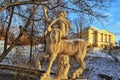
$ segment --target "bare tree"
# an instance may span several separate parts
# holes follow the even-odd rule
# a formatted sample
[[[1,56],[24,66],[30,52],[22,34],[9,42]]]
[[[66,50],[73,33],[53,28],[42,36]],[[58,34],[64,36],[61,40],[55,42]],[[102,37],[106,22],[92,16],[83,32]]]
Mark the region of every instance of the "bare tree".
[[[80,17],[75,18],[73,22],[75,22],[72,24],[76,27],[77,35],[76,37],[82,39],[83,32],[82,34],[83,28],[85,28],[88,23],[87,23],[85,18],[83,14],[79,16]]]
[[[98,19],[98,20],[102,18],[105,18],[107,16],[105,15],[100,11],[102,10],[106,10],[107,8],[108,1],[109,2],[112,0],[91,0],[93,1],[89,0],[69,0],[71,1],[67,0],[66,1],[66,5],[61,6],[63,7],[70,10],[71,11],[76,13],[79,14],[83,13],[84,14],[90,19],[88,20]],[[72,6],[70,5],[67,4],[72,4]]]
[[[4,50],[5,52],[7,50],[7,46],[8,38],[8,34],[11,24],[13,16],[14,7],[12,7],[12,12],[10,14],[10,18],[6,32],[5,37]]]
[[[0,8],[0,12],[1,12],[13,6],[16,6],[28,4],[34,4],[41,5],[42,2],[49,1],[47,0],[28,0],[24,1],[14,0],[16,1],[12,0],[14,1],[10,0],[12,2],[10,3],[6,2],[8,1],[4,1],[4,2],[0,4],[1,5]]]
[[[0,62],[4,59],[7,54],[14,48],[14,45],[15,47],[17,43],[20,39],[23,34],[23,28],[22,30],[20,26],[21,31],[17,38],[13,41],[15,42],[12,42],[12,43],[9,47],[8,49],[4,50],[2,54],[0,56]],[[39,6],[40,5],[36,6],[33,10],[33,12],[28,16],[31,18],[33,17],[36,12],[36,11]],[[31,19],[29,19],[28,20],[25,26],[23,27],[26,28],[31,24]],[[24,28],[24,30],[25,30],[25,29]]]
[[[33,44],[33,34],[34,28],[34,24],[33,22],[32,26],[30,38],[30,57],[29,61],[31,64],[32,58],[32,50],[33,46],[32,48]]]

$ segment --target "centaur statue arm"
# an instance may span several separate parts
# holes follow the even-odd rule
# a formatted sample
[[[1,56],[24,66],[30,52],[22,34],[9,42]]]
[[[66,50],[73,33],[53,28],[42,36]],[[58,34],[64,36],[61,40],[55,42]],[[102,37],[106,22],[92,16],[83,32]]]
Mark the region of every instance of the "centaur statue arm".
[[[49,18],[47,13],[48,9],[45,5],[44,8],[44,12],[45,20],[47,20],[49,22],[52,20]]]
[[[60,30],[61,30],[63,34],[62,33],[62,37],[65,37],[69,29],[70,28],[71,28],[70,22],[66,19],[62,17],[58,17],[58,18],[52,21],[48,26],[46,32],[45,30],[45,35],[52,30],[52,26],[58,22],[58,21],[62,22],[59,24],[62,24],[58,26],[60,26]]]
[[[45,35],[52,30],[52,25],[53,25],[61,18],[58,18],[54,20],[48,25],[46,32],[45,30]]]

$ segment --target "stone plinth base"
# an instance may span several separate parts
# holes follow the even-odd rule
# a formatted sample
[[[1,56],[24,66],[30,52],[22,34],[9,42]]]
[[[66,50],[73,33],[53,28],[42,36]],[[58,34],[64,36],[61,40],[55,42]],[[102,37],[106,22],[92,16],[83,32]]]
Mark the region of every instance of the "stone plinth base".
[[[58,64],[58,69],[57,76],[55,76],[59,79],[68,79],[68,75],[70,67],[69,60],[69,56],[67,55],[59,55]]]
[[[69,56],[67,55],[59,55],[58,59],[57,63],[58,61],[57,68],[57,75],[56,73],[55,77],[48,76],[48,77],[43,78],[42,79],[42,76],[40,80],[68,80],[68,75],[70,67],[69,60]]]

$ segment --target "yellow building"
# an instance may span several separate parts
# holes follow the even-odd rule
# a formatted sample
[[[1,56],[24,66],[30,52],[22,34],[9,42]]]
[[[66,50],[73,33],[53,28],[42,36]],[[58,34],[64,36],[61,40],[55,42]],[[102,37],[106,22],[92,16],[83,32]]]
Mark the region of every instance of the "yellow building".
[[[112,33],[106,30],[99,30],[96,28],[92,26],[89,27],[85,28],[84,28],[82,32],[82,39],[83,39],[88,42],[88,46],[91,47],[107,48],[110,48],[111,46],[111,48],[116,46],[116,36]]]

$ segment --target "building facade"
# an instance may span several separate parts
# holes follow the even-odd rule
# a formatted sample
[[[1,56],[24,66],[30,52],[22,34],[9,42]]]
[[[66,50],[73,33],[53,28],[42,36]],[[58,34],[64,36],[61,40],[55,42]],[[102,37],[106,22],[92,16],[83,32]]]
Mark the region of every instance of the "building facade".
[[[92,26],[89,27],[85,28],[84,28],[82,32],[82,40],[83,38],[86,42],[87,41],[89,47],[93,47],[106,48],[111,48],[116,46],[116,36],[112,33],[106,30],[100,30]]]

